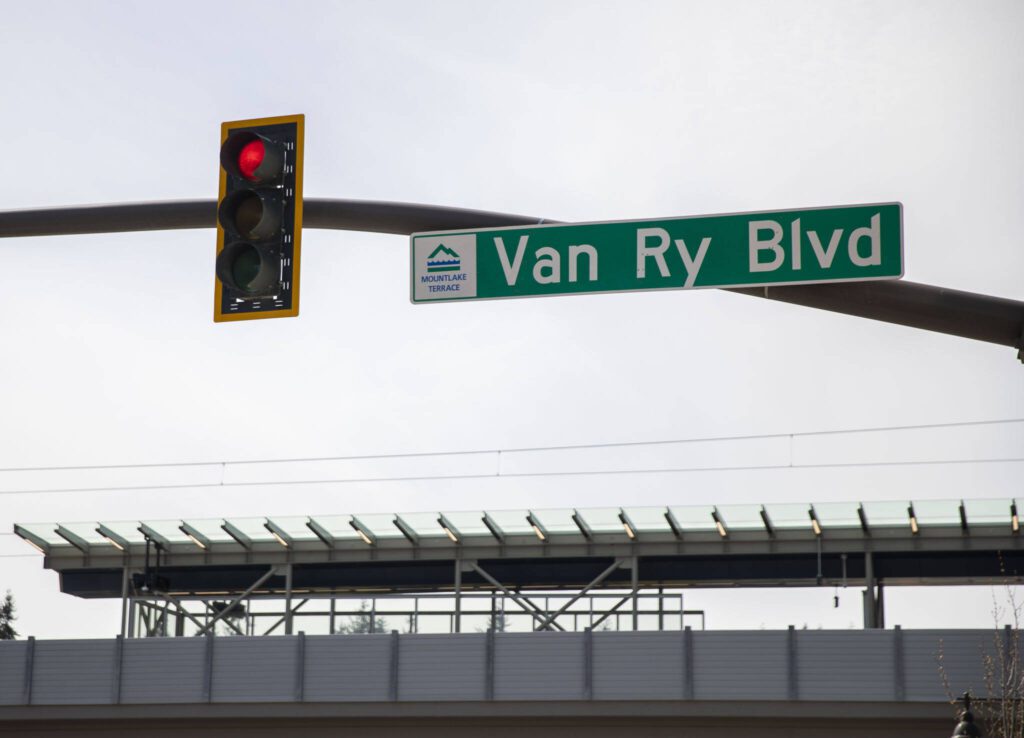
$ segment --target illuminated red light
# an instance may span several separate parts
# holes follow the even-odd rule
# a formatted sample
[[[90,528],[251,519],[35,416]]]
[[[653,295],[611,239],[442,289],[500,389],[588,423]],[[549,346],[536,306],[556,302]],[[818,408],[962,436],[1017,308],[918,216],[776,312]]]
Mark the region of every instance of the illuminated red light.
[[[243,177],[252,181],[258,181],[255,173],[264,160],[265,152],[264,142],[258,139],[248,142],[241,150],[238,157],[238,168]]]

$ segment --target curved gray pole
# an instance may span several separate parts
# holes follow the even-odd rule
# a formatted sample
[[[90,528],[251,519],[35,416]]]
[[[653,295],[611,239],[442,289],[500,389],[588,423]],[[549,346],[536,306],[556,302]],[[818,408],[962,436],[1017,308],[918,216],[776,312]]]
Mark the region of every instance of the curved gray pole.
[[[899,280],[887,281],[733,289],[729,291],[913,327],[1021,349],[1020,357],[1024,360],[1024,302]],[[213,228],[216,222],[216,203],[213,199],[136,203],[11,211],[0,211],[0,238],[174,229]],[[408,203],[331,199],[304,199],[303,225],[308,228],[350,230],[407,235],[414,232],[523,225],[560,222],[539,217]]]

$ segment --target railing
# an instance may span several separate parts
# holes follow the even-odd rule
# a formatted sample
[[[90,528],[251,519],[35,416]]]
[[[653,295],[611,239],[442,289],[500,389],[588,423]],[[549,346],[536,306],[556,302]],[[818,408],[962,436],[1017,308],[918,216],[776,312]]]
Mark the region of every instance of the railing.
[[[534,592],[516,594],[515,599],[502,593],[467,592],[455,597],[450,593],[370,596],[363,594],[309,593],[298,591],[290,602],[277,595],[252,595],[232,606],[230,600],[183,596],[133,596],[129,602],[128,637],[181,636],[215,632],[220,635],[263,635],[302,631],[312,634],[403,632],[417,633],[568,631],[678,631],[690,626],[703,631],[706,617],[702,610],[685,610],[682,592],[600,591],[579,596],[571,592]]]

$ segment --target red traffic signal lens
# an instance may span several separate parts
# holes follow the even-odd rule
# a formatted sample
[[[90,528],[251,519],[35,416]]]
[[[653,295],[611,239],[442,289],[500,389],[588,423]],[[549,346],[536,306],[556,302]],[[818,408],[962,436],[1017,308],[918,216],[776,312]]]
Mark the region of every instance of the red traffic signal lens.
[[[232,134],[226,139],[221,148],[221,164],[228,173],[254,183],[267,183],[279,181],[284,172],[285,150],[280,142],[250,131],[241,131]]]
[[[263,162],[265,155],[265,147],[263,141],[259,139],[255,139],[245,144],[242,148],[238,156],[238,168],[242,176],[247,179],[253,181],[258,181],[259,178],[254,174]]]

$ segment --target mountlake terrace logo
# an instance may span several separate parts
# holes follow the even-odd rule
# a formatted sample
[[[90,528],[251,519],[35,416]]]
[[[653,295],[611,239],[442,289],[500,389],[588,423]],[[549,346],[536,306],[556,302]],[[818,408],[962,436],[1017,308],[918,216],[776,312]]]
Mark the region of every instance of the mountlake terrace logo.
[[[428,272],[460,271],[461,262],[458,253],[441,243],[429,256],[426,263]]]
[[[414,300],[446,300],[475,297],[477,289],[476,258],[476,234],[471,234],[440,236],[413,236],[414,268]]]

